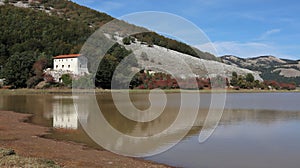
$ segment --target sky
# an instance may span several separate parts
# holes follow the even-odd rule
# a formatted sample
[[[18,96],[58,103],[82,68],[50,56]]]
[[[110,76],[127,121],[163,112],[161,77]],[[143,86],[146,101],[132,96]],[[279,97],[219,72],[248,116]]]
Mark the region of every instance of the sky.
[[[72,0],[81,5],[89,7],[99,11],[104,12],[116,18],[136,12],[153,11],[165,12],[177,15],[190,21],[203,31],[216,49],[218,56],[227,55],[234,55],[245,58],[266,55],[273,55],[280,58],[292,59],[296,60],[300,59],[300,1],[296,0],[206,0],[119,0]],[[210,52],[210,48],[205,46],[205,44],[189,44]]]

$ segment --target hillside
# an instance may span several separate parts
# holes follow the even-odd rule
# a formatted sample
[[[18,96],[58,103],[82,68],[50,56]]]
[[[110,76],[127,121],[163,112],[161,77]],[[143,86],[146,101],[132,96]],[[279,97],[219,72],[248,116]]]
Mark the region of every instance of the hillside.
[[[300,61],[294,60],[282,59],[272,56],[262,56],[251,58],[240,58],[236,56],[228,55],[221,57],[222,61],[227,64],[242,68],[244,68],[259,72],[264,80],[275,80],[279,82],[296,82],[298,86],[300,83]]]
[[[45,13],[49,15],[53,16],[53,18],[60,18],[63,20],[70,22],[75,21],[82,24],[80,27],[89,27],[91,31],[94,31],[104,24],[114,19],[114,18],[108,15],[77,4],[67,0],[32,0],[32,3],[27,3],[30,1],[24,0],[20,1],[14,0],[8,0],[9,4],[15,6],[15,7],[28,8]],[[219,60],[218,58],[208,53],[200,51],[189,46],[188,45],[178,41],[164,37],[154,32],[150,32],[146,33],[143,33],[135,36],[139,41],[143,41],[149,43],[154,44],[165,47],[197,57],[206,59],[215,60]],[[148,31],[147,29],[139,27],[126,23],[128,28],[132,30],[133,29],[137,29],[141,30]],[[0,0],[0,4],[4,5],[6,0]],[[122,30],[118,30],[119,31],[122,35]]]
[[[249,73],[253,74],[255,79],[256,80],[263,81],[259,74],[254,72],[247,69],[241,68],[234,66],[227,65],[216,61],[201,59],[189,56],[189,55],[172,50],[167,49],[160,46],[155,46],[149,47],[139,42],[136,43],[133,43],[129,45],[125,45],[126,49],[131,50],[136,56],[138,61],[145,69],[150,70],[158,71],[163,70],[171,72],[176,76],[181,77],[187,78],[195,74],[201,78],[206,78],[216,76],[222,74],[230,78],[231,78],[232,72],[236,72],[241,75],[245,75]],[[209,74],[211,76],[206,76]]]
[[[57,55],[73,53],[79,53],[82,46],[91,34],[95,32],[100,26],[114,19],[108,15],[79,5],[67,0],[31,0],[30,3],[26,0],[19,1],[15,0],[0,0],[0,17],[1,21],[0,30],[0,70],[1,68],[0,78],[6,78],[6,84],[16,87],[29,87],[33,86],[43,79],[39,71],[43,68],[52,67],[52,57]],[[214,55],[195,49],[184,43],[160,35],[154,32],[140,33],[132,36],[140,42],[151,46],[158,46],[184,54],[188,57],[192,57],[196,60],[200,59],[220,61]],[[100,66],[105,72],[98,71],[96,78],[96,85],[99,87],[108,87],[109,80],[103,83],[102,79],[110,79],[112,76],[103,76],[103,74],[110,74],[122,59],[131,52],[123,46],[119,44],[114,45],[112,49],[106,55]],[[136,30],[140,30],[148,31],[147,29],[116,20],[121,24],[126,24],[126,30],[117,27],[113,28],[112,32],[118,32],[121,36],[125,32]],[[33,66],[36,61],[40,61],[41,65]],[[160,54],[160,57],[172,57],[168,54],[164,55]]]

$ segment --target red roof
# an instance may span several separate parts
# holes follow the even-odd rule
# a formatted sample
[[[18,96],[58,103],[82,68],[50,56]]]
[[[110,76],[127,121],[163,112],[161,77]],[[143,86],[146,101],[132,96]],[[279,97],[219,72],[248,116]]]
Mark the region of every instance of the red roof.
[[[71,54],[67,55],[61,55],[53,57],[55,59],[68,58],[75,58],[80,56],[80,54]]]

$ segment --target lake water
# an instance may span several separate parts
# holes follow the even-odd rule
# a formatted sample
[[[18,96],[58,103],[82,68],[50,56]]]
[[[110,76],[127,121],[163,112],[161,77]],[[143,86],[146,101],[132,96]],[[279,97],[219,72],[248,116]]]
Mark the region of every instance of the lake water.
[[[198,142],[199,133],[201,132],[204,121],[207,116],[211,98],[211,94],[201,94],[200,99],[200,110],[191,129],[178,144],[163,153],[145,158],[146,159],[178,167],[231,168],[249,167],[250,168],[283,168],[298,168],[300,164],[300,93],[228,93],[226,96],[226,101],[225,108],[220,123],[210,138],[203,143]],[[47,137],[66,140],[71,140],[84,143],[89,146],[101,149],[83,130],[82,126],[78,121],[78,115],[75,111],[77,101],[85,97],[79,96],[61,95],[0,95],[0,110],[10,110],[18,112],[35,114],[31,119],[32,123],[54,128]],[[179,113],[181,95],[178,93],[170,93],[166,95],[167,103],[162,114],[154,120],[149,122],[135,122],[128,119],[119,113],[112,100],[112,97],[107,93],[100,93],[96,98],[104,117],[110,124],[114,128],[125,134],[138,137],[155,135],[168,128],[174,121]],[[161,99],[155,99],[150,104],[148,94],[138,93],[132,93],[130,98],[133,104],[139,109],[143,110],[149,108],[151,105],[159,109]],[[158,151],[167,146],[177,141],[172,137],[185,131],[185,127],[181,127],[184,129],[179,129],[162,136],[163,143],[157,142],[157,145],[150,145],[145,147],[150,153]],[[87,122],[93,121],[95,117],[93,111],[96,111],[89,102],[84,102]],[[186,95],[190,100],[188,106],[192,106],[196,103],[195,101],[198,94],[194,93],[187,93]],[[123,99],[118,99],[119,103],[122,103]],[[138,149],[130,149],[138,152]],[[187,106],[184,110],[189,111]]]

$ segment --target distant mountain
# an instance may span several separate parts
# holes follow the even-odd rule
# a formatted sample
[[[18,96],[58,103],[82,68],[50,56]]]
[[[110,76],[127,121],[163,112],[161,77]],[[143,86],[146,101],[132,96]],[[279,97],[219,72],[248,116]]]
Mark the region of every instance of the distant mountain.
[[[245,68],[251,70],[256,71],[261,74],[261,77],[265,80],[275,80],[281,82],[295,82],[298,86],[300,83],[300,61],[298,60],[281,59],[274,56],[262,56],[251,58],[241,58],[236,56],[230,55],[226,55],[221,57],[222,61],[223,62],[229,65],[236,66],[241,68]]]

